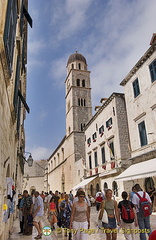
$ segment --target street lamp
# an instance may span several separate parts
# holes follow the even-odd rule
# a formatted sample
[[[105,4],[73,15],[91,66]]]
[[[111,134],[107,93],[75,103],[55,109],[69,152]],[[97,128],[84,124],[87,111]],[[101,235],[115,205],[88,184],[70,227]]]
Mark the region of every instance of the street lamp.
[[[33,163],[33,159],[31,153],[29,152],[24,152],[26,153],[30,154],[29,155],[28,159],[26,160],[27,159],[23,156],[24,161],[27,162],[29,167],[32,167]]]

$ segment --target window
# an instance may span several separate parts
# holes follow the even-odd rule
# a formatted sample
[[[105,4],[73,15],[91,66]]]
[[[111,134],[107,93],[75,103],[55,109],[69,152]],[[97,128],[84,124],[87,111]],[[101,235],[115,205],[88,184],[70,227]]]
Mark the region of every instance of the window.
[[[111,140],[108,144],[108,146],[110,150],[110,159],[113,160],[114,160],[115,155],[114,154],[114,142]]]
[[[150,65],[149,67],[150,71],[151,79],[152,82],[156,81],[156,58]]]
[[[80,86],[80,79],[77,79],[77,86]]]
[[[78,98],[78,106],[82,105],[81,104],[80,98]]]
[[[72,64],[72,69],[74,69],[74,64]]]
[[[88,138],[87,141],[87,143],[90,147],[91,142],[91,138]]]
[[[104,125],[102,125],[99,129],[99,134],[102,134],[104,131]]]
[[[135,99],[140,93],[140,90],[139,85],[138,78],[133,82],[133,87],[134,95]]]
[[[82,83],[82,87],[85,87],[85,80],[83,78]]]
[[[109,128],[111,127],[112,123],[112,118],[111,118],[107,121],[106,122],[106,128],[110,129]]]
[[[82,122],[81,125],[81,131],[84,131],[85,126],[85,122],[84,125]]]
[[[105,147],[102,147],[101,150],[102,163],[103,165],[106,161],[105,156]]]
[[[81,64],[79,62],[78,67],[80,71],[81,68]]]
[[[3,37],[5,49],[7,62],[10,74],[11,75],[12,66],[13,58],[14,46],[16,30],[17,14],[17,10],[16,1],[12,0],[9,0],[8,3],[6,17],[5,28],[4,33],[4,37]]]
[[[97,152],[94,152],[94,155],[95,167],[98,167],[98,161],[97,156]]]
[[[86,106],[86,101],[87,100],[83,99],[84,105],[82,106]]]
[[[93,141],[96,141],[97,136],[96,131],[92,136]]]
[[[18,92],[20,81],[20,58],[19,56],[17,57],[16,70],[15,80],[14,93],[14,98],[13,102],[16,115],[17,114],[18,102]]]
[[[139,132],[141,146],[147,145],[147,136],[146,132],[145,123],[143,120],[142,122],[138,124]]]
[[[89,169],[92,169],[92,162],[91,155],[89,155]]]

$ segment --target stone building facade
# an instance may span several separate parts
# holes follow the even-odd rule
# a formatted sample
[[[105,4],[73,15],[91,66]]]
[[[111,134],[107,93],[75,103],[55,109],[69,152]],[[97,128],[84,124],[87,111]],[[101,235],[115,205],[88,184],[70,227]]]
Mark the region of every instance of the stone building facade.
[[[33,23],[29,14],[25,18],[27,12],[28,2],[27,0],[22,1],[20,0],[16,1],[10,0],[0,0],[0,73],[0,166],[1,164],[0,173],[0,239],[4,240],[8,239],[9,232],[12,226],[14,215],[12,211],[9,218],[5,218],[5,213],[8,212],[8,201],[10,201],[12,206],[16,206],[16,201],[18,193],[22,191],[22,181],[24,170],[24,164],[25,138],[24,121],[26,117],[26,111],[29,112],[29,108],[25,100],[26,98],[26,75],[27,53],[27,19],[31,25]],[[15,192],[11,191],[15,189]],[[16,194],[12,194],[16,192]]]
[[[38,161],[34,161],[32,167],[29,167],[26,163],[24,169],[23,183],[23,187],[22,185],[23,190],[27,189],[30,195],[32,191],[33,190],[38,191],[41,193],[42,191],[46,192],[48,191],[47,166],[48,165],[47,160],[40,160]]]
[[[150,47],[131,70],[121,83],[124,88],[126,105],[128,120],[130,142],[131,158],[128,160],[133,164],[140,164],[134,166],[138,167],[138,176],[133,176],[129,181],[129,173],[125,171],[125,177],[122,175],[125,185],[133,185],[135,181],[140,183],[143,189],[147,190],[149,186],[150,187],[156,187],[156,174],[152,173],[153,172],[144,173],[144,177],[139,167],[141,170],[141,162],[147,161],[147,167],[148,165],[148,160],[150,165],[151,164],[156,173],[156,34],[153,34]]]
[[[84,157],[85,159],[85,148],[84,143],[85,141],[84,128],[86,124],[92,116],[91,91],[90,84],[90,73],[87,69],[87,63],[85,58],[80,54],[76,52],[69,57],[67,64],[67,76],[65,81],[66,89],[66,97],[65,95],[66,103],[66,134],[59,145],[56,149],[52,154],[48,160],[48,182],[50,186],[49,188],[54,191],[56,189],[62,192],[64,191],[69,192],[73,186],[79,183],[84,174],[82,170],[83,162]]]
[[[101,99],[102,106],[96,107],[97,112],[90,120],[86,126],[85,132],[86,140],[85,144],[86,154],[85,160],[86,158],[87,177],[96,176],[94,180],[87,184],[85,188],[86,188],[87,192],[93,196],[100,190],[104,191],[108,188],[113,189],[115,197],[118,197],[123,188],[122,184],[116,182],[114,179],[127,165],[127,160],[130,156],[129,145],[129,138],[127,118],[124,94],[118,93],[114,93],[107,99]]]

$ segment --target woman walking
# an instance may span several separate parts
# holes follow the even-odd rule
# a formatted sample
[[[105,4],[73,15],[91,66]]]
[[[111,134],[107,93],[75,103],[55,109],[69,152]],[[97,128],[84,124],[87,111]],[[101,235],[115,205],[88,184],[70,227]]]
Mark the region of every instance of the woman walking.
[[[108,224],[107,224],[103,222],[102,221],[102,225],[105,230],[106,236],[106,240],[116,240],[117,238],[117,231],[116,226],[117,228],[116,222],[116,218],[119,225],[119,215],[117,206],[117,202],[116,201],[112,199],[112,191],[111,189],[107,189],[106,192],[106,196],[105,194],[106,200],[101,201],[100,209],[103,208],[106,210],[108,217]]]
[[[56,198],[52,197],[49,204],[48,213],[48,219],[51,225],[51,228],[54,229],[54,225],[57,221],[56,213],[57,215],[56,211],[57,212],[56,208],[55,199]]]
[[[69,199],[69,195],[67,193],[65,196],[65,200],[62,201],[62,204],[64,204],[64,215],[63,213],[64,221],[64,227],[67,229],[71,228],[70,227],[70,219],[71,215],[72,203]],[[69,231],[69,240],[71,240],[71,234]],[[67,237],[67,232],[66,235]]]
[[[84,232],[90,227],[90,216],[88,208],[88,206],[87,202],[84,201],[85,197],[85,192],[83,191],[79,191],[78,194],[78,201],[76,201],[73,205],[70,222],[70,229],[73,229],[73,232],[75,229],[75,233],[73,235],[73,240],[86,240],[88,234]],[[80,231],[80,229],[85,229],[82,231]]]

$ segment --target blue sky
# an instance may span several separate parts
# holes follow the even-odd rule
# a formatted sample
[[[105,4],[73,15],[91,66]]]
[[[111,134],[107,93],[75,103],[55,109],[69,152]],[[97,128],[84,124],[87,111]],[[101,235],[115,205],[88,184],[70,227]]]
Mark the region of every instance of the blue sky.
[[[124,90],[119,84],[135,64],[148,48],[153,33],[156,32],[156,13],[155,15],[156,4],[156,0],[57,0],[29,0],[29,12],[33,20],[33,29],[29,27],[28,46],[27,81],[27,102],[31,111],[27,116],[25,123],[26,135],[26,150],[31,152],[35,160],[45,159],[49,157],[65,135],[65,92],[66,66],[69,56],[77,50],[80,53],[86,58],[88,64],[88,68],[91,72],[92,102],[93,109],[100,101],[101,97],[109,97],[112,92],[123,92]]]

